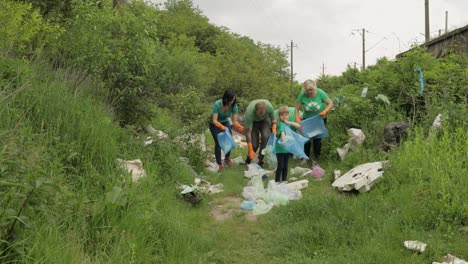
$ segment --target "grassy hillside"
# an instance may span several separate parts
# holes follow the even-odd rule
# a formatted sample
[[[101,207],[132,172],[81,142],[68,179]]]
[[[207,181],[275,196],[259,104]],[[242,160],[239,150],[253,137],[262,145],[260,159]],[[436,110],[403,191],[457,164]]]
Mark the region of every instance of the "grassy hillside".
[[[414,128],[406,141],[398,150],[388,153],[380,152],[375,146],[379,133],[369,130],[369,143],[350,153],[344,162],[336,161],[332,139],[325,139],[326,160],[321,164],[327,171],[324,181],[311,180],[310,185],[303,193],[303,199],[278,207],[254,221],[247,221],[243,214],[237,214],[231,219],[219,222],[210,216],[210,209],[224,197],[239,197],[248,180],[243,177],[244,166],[234,166],[219,175],[203,171],[210,183],[224,183],[224,192],[206,197],[199,207],[193,207],[177,198],[177,184],[193,182],[193,173],[178,160],[182,156],[191,157],[195,168],[207,153],[201,153],[193,148],[184,151],[170,140],[179,132],[177,118],[167,111],[160,110],[152,125],[171,133],[170,138],[145,147],[142,143],[144,137],[114,123],[112,113],[94,97],[92,91],[98,87],[90,80],[80,78],[78,73],[64,70],[52,71],[40,63],[31,63],[2,56],[0,61],[0,260],[4,263],[314,263],[426,263],[439,260],[448,253],[468,260],[467,161],[467,134],[465,129],[445,127],[441,132],[428,134],[426,129]],[[385,172],[384,179],[368,193],[360,194],[340,193],[330,187],[333,169],[340,169],[344,172],[360,163],[389,159],[391,165]],[[116,166],[116,158],[142,160],[148,175],[137,183],[131,183],[130,176]],[[427,251],[419,255],[402,247],[405,240],[419,240],[428,244]],[[344,138],[344,132],[330,125],[331,134],[336,138]],[[235,149],[233,156],[245,155],[245,150]]]

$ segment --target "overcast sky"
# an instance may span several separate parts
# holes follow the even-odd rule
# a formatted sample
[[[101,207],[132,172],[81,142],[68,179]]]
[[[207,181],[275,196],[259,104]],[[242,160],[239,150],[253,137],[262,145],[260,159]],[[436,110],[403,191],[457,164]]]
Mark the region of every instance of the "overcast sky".
[[[424,35],[425,31],[424,0],[283,0],[192,0],[193,4],[199,8],[212,24],[229,28],[232,32],[252,38],[256,42],[268,43],[286,50],[293,40],[294,44],[293,55],[293,70],[295,74],[295,80],[301,82],[309,78],[315,79],[322,74],[322,64],[324,64],[324,73],[330,75],[339,75],[345,70],[348,64],[359,67],[362,65],[362,29],[365,28],[366,66],[375,64],[377,58],[385,56],[390,59],[394,59],[395,55],[406,50],[414,43],[422,43],[425,39]],[[448,12],[448,31],[468,25],[468,0],[429,0],[430,33],[432,37],[438,36],[440,29],[444,34],[446,10]],[[154,3],[162,3],[166,1],[149,0]]]

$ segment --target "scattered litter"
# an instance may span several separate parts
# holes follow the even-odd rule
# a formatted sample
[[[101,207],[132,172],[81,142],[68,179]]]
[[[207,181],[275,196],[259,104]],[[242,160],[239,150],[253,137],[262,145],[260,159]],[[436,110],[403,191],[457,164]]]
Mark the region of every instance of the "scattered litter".
[[[153,128],[151,124],[147,126],[146,131],[151,134],[155,135],[160,139],[164,139],[168,138],[168,134],[164,133],[163,131],[157,130],[154,128]]]
[[[253,215],[259,215],[268,213],[272,208],[274,206],[273,203],[267,204],[266,203],[264,200],[258,200],[256,204],[253,207]]]
[[[448,255],[444,257],[443,262],[439,263],[440,262],[432,262],[432,264],[468,264],[468,262],[462,259],[461,259],[449,254],[446,254]]]
[[[127,170],[132,176],[132,181],[135,182],[146,175],[145,171],[143,168],[143,164],[141,160],[140,159],[130,160],[126,161],[128,160],[117,159],[117,161],[120,167]]]
[[[143,142],[144,146],[147,146],[153,143],[155,141],[149,136],[146,138],[148,139]]]
[[[350,128],[347,132],[350,137],[348,140],[348,144],[347,142],[343,147],[344,148],[337,148],[337,152],[341,160],[343,160],[350,149],[355,149],[355,148],[363,143],[365,139],[365,135],[362,131],[362,130],[354,128]]]
[[[404,241],[404,246],[409,249],[412,250],[418,251],[420,252],[424,252],[427,245],[425,243],[415,240],[411,241]]]
[[[440,129],[442,125],[442,114],[438,114],[435,119],[432,125],[432,127],[436,129]]]
[[[297,166],[298,167],[292,168],[290,169],[290,173],[291,175],[295,175],[299,174],[301,178],[302,177],[305,177],[303,176],[310,175],[312,171],[312,170],[308,168],[305,168]]]
[[[267,174],[271,174],[275,171],[271,170],[269,171],[262,168],[257,164],[252,163],[247,165],[248,166],[248,170],[246,171],[244,171],[244,176],[247,178],[251,178],[254,176],[261,176]]]
[[[380,145],[380,148],[385,151],[388,151],[394,149],[399,146],[400,143],[406,135],[409,128],[409,124],[405,122],[392,122],[385,125],[383,135],[383,140]]]
[[[253,210],[253,206],[257,203],[254,201],[244,201],[246,200],[242,201],[241,206],[240,204],[240,208],[244,210],[249,211]]]
[[[387,162],[385,161],[381,162],[375,162],[362,164],[357,166],[346,173],[333,182],[332,186],[337,188],[341,191],[346,191],[357,190],[360,192],[365,192],[369,191],[372,186],[376,183],[379,178],[383,177],[383,165]]]
[[[242,157],[243,156],[237,156],[236,158],[232,158],[231,161],[233,164],[240,164],[244,162],[244,161]]]
[[[325,174],[325,170],[318,165],[314,165],[316,166],[313,166],[311,174],[316,180],[321,180],[323,175]]]
[[[341,171],[339,170],[334,170],[334,179],[337,180],[341,175]]]
[[[206,160],[206,165],[205,169],[209,171],[210,172],[218,172],[219,166],[216,162],[212,162],[208,160],[207,162]]]
[[[209,186],[208,191],[207,189],[207,193],[213,194],[221,192],[223,192],[224,188],[224,185],[221,183],[220,183],[213,185]]]
[[[304,188],[308,187],[309,180],[301,180],[299,181],[291,182],[287,184],[288,189],[291,191],[300,190]]]

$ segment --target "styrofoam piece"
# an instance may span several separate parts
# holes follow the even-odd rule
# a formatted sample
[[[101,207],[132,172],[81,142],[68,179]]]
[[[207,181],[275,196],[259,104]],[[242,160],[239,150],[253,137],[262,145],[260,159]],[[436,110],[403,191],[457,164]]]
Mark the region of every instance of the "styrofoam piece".
[[[342,191],[346,191],[357,190],[360,192],[366,192],[370,190],[372,186],[376,183],[379,178],[383,177],[383,166],[386,161],[382,162],[378,161],[380,162],[375,162],[362,164],[357,166],[346,173],[333,182],[332,186],[337,188]]]
[[[427,244],[424,243],[420,241],[414,240],[410,241],[404,241],[404,246],[409,249],[412,250],[423,252],[424,252],[427,245]]]
[[[301,180],[299,181],[291,182],[287,184],[286,184],[289,190],[291,191],[300,190],[304,188],[308,187],[309,180]]]
[[[432,262],[432,264],[468,264],[468,262],[462,259],[461,259],[449,254],[446,255],[448,256],[445,256],[442,263],[436,262]]]

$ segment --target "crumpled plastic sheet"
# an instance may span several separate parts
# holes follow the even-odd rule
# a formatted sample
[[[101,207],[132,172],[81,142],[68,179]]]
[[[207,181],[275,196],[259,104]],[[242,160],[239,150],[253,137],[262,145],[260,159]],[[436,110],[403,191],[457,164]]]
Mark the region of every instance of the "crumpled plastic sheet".
[[[268,213],[272,208],[274,205],[273,203],[267,204],[266,203],[266,202],[262,200],[258,200],[256,204],[253,206],[253,210],[252,214],[255,215],[259,215]]]
[[[254,176],[261,176],[266,174],[271,176],[274,171],[272,170],[265,170],[261,168],[258,164],[251,164],[253,163],[246,165],[248,166],[248,170],[246,171],[244,171],[244,176],[247,178],[251,178]]]

